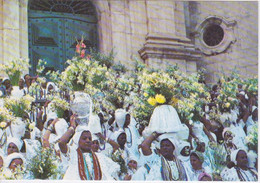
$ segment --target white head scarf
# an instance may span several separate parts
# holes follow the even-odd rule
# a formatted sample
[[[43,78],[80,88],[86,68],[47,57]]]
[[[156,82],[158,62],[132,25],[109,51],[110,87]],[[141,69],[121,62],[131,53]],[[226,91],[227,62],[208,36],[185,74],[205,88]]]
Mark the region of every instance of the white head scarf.
[[[58,89],[56,85],[52,82],[48,82],[47,85],[46,89],[48,90],[48,88],[51,84],[53,87],[53,91],[58,91]]]
[[[238,149],[231,152],[231,161],[235,163],[235,165],[237,165],[237,161],[236,160],[238,152],[241,151],[248,152],[241,148]]]
[[[181,151],[183,150],[183,148],[187,146],[190,147],[190,143],[186,141],[178,141],[180,142],[176,143],[176,155],[182,157],[184,157],[181,155]]]
[[[75,133],[72,139],[74,144],[78,146],[78,143],[81,136],[84,131],[90,131],[89,127],[87,126],[78,126],[75,131]]]
[[[18,139],[19,138],[11,137],[9,136],[7,139],[7,148],[10,143],[14,143],[17,147],[20,152],[21,149],[23,144],[22,140]]]
[[[3,84],[6,80],[10,80],[9,77],[4,77],[2,81]]]
[[[165,133],[167,134],[163,134],[158,137],[158,138],[161,144],[161,140],[162,141],[166,139],[168,139],[173,145],[176,150],[176,140],[173,135],[172,133]]]
[[[115,121],[117,124],[119,128],[123,128],[124,124],[125,124],[126,114],[127,114],[125,109],[117,109],[115,112]]]
[[[25,159],[21,153],[13,153],[9,155],[8,155],[6,159],[5,160],[4,166],[7,168],[9,168],[9,166],[14,159],[22,159],[24,165],[25,163]]]
[[[228,131],[232,133],[231,128],[227,127],[225,128],[224,129],[222,133],[222,137],[224,138],[225,133]]]
[[[113,133],[111,137],[111,139],[118,143],[117,139],[119,136],[120,135],[123,133],[124,133],[126,132],[122,129],[120,129],[114,132]]]
[[[44,124],[44,128],[47,129],[49,120],[53,120],[57,118],[58,117],[56,113],[54,112],[49,112],[47,115],[47,119]],[[44,135],[44,132],[43,133]]]
[[[102,131],[100,121],[100,117],[99,119],[98,115],[91,115],[90,117],[88,126],[92,134],[92,141],[97,140],[99,140],[99,138],[94,134],[98,133],[102,133]]]
[[[58,118],[60,119],[56,122],[55,126],[55,130],[58,138],[60,138],[67,130],[69,126],[68,125],[68,124],[65,119],[61,118]]]

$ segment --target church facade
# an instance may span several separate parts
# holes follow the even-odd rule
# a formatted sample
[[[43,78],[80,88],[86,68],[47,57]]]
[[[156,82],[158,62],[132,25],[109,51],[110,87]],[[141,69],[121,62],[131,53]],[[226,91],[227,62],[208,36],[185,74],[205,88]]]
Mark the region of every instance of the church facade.
[[[133,59],[143,60],[149,67],[160,68],[167,68],[167,66],[177,64],[184,73],[193,73],[202,67],[206,69],[206,78],[208,82],[216,82],[220,73],[228,73],[236,67],[237,71],[243,76],[248,77],[257,76],[258,72],[258,2],[238,1],[223,2],[219,1],[184,1],[162,0],[158,1],[152,0],[32,0],[0,0],[0,63],[7,63],[14,58],[29,58],[32,67],[30,72],[34,71],[39,58],[47,61],[47,67],[51,70],[64,70],[64,63],[74,55],[76,43],[83,38],[87,47],[96,49],[107,55],[113,49],[117,60],[131,68],[135,65]]]

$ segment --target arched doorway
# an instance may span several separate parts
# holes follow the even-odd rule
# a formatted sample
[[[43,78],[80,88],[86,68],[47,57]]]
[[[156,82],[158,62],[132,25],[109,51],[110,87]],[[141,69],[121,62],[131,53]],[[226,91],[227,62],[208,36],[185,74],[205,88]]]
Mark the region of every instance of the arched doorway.
[[[84,37],[84,41],[89,51],[89,48],[93,48],[98,49],[97,17],[95,8],[91,1],[73,0],[31,0],[29,3],[28,12],[29,54],[30,62],[32,66],[30,71],[31,75],[35,73],[37,64],[39,59],[45,60],[47,63],[44,73],[45,73],[49,70],[64,70],[66,60],[71,59],[75,54],[75,49],[77,42],[81,40],[82,36]]]

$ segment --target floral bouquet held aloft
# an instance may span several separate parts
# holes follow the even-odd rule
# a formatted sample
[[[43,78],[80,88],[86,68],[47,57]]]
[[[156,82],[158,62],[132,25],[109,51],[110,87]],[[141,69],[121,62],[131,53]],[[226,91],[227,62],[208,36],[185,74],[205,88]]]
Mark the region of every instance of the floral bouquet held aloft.
[[[29,64],[29,60],[20,58],[21,59],[17,59],[10,62],[9,61],[7,65],[3,64],[0,64],[0,71],[1,71],[5,72],[8,76],[10,80],[12,85],[14,86],[18,86],[19,78],[20,80],[22,72],[27,71],[30,66]]]
[[[34,97],[29,96],[31,95],[26,95],[19,99],[17,98],[5,98],[5,102],[4,107],[13,113],[14,116],[17,117],[24,118],[28,117],[28,113],[31,109],[31,105],[33,101],[35,101]]]
[[[69,103],[67,101],[56,96],[55,96],[50,104],[51,110],[56,112],[56,113],[58,117],[59,118],[63,118],[64,112],[69,109]]]

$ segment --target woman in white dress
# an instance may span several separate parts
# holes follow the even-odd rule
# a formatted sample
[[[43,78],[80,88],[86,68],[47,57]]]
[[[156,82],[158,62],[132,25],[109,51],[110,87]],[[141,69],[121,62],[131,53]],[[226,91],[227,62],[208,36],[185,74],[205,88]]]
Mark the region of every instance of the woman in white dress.
[[[149,156],[153,155],[153,151],[151,149],[151,142],[158,138],[160,142],[160,146],[159,153],[161,154],[156,157],[158,161],[151,166],[150,169],[149,173],[146,177],[146,180],[158,180],[183,181],[187,180],[187,177],[186,172],[182,164],[179,159],[178,160],[175,154],[174,156],[174,151],[176,146],[173,134],[164,134],[162,135],[155,132],[151,135],[147,137],[141,145],[142,151],[144,155],[145,156]]]
[[[209,170],[208,169],[203,167],[204,157],[202,153],[195,151],[191,153],[190,157],[190,161],[192,168],[192,175],[190,175],[192,181],[198,181],[199,179],[200,174],[204,173],[206,173],[204,172],[209,173]]]
[[[256,170],[254,168],[248,167],[248,159],[246,151],[242,149],[237,149],[231,153],[231,161],[234,163],[232,168],[230,169],[225,169],[221,172],[221,176],[224,181],[257,181],[258,179],[258,174]]]

